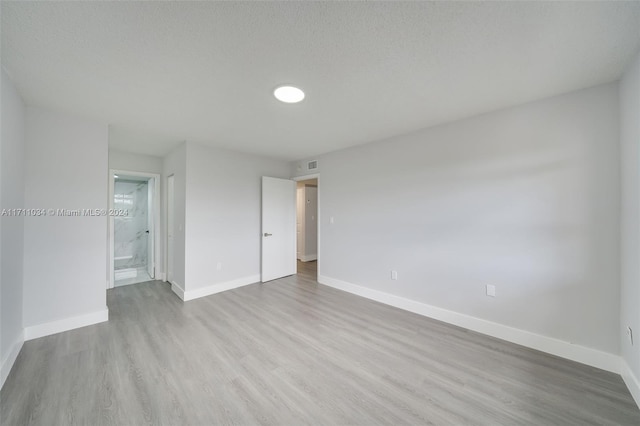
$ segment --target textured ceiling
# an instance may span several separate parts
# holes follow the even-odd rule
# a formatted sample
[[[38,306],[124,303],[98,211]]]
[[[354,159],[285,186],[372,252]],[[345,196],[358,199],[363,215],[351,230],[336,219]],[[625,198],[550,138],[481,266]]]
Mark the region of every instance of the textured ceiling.
[[[95,119],[111,124],[110,146],[119,149],[162,156],[182,140],[191,141],[292,160],[375,140],[513,105],[618,79],[640,44],[640,2],[464,2],[86,2],[2,2],[2,63],[28,104],[52,108]],[[272,97],[272,89],[285,82],[304,88],[307,98],[298,105],[281,104]]]

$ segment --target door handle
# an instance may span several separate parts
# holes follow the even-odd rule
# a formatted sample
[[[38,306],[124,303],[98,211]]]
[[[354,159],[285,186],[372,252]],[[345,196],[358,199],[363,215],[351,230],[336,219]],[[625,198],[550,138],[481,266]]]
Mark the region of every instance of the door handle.
[[[273,235],[270,233],[266,233],[266,231],[263,235],[265,236],[263,237],[268,237]]]

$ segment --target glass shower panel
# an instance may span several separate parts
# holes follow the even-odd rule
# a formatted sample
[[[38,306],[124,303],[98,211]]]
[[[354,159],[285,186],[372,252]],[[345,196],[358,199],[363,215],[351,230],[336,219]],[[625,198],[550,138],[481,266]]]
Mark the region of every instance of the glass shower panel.
[[[115,270],[146,268],[148,259],[147,253],[148,223],[148,182],[120,180],[116,180],[114,187],[114,209],[128,209],[128,216],[115,216],[114,221],[114,254]]]

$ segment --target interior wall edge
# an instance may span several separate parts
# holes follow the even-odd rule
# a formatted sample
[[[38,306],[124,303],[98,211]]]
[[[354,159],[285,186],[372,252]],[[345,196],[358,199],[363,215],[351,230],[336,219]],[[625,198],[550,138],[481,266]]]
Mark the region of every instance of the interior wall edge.
[[[203,287],[201,287],[191,290],[185,291],[182,298],[185,301],[187,301],[203,297],[230,290],[260,282],[260,275],[257,274],[229,281],[217,283]]]
[[[621,359],[621,375],[630,392],[632,396],[639,408],[640,408],[640,380],[634,374],[630,367],[624,359]]]
[[[174,281],[170,281],[171,286],[171,290],[183,301],[185,301],[185,291],[178,283]]]
[[[574,361],[604,370],[618,374],[621,374],[621,360],[620,356],[557,339],[474,317],[380,291],[326,276],[318,275],[318,283],[341,290],[401,309],[467,329],[476,332]]]
[[[75,329],[108,321],[109,317],[109,311],[107,307],[102,310],[96,311],[81,315],[53,321],[26,327],[24,331],[25,341],[31,340],[42,337]]]
[[[0,369],[0,389],[2,389],[6,380],[7,379],[16,360],[25,341],[24,334],[24,329],[19,335],[16,341],[12,345],[10,350],[5,358],[2,362]]]

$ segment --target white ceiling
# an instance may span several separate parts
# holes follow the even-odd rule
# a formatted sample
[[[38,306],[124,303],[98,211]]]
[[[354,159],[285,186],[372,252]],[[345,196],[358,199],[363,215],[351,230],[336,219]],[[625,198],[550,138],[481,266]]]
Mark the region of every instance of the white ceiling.
[[[490,2],[249,2],[2,2],[2,63],[28,104],[52,108],[95,119],[111,124],[110,147],[161,156],[184,140],[294,160],[403,133],[505,107],[618,79],[640,44],[640,2]],[[277,102],[271,91],[284,82],[304,88],[307,98],[295,106]]]

